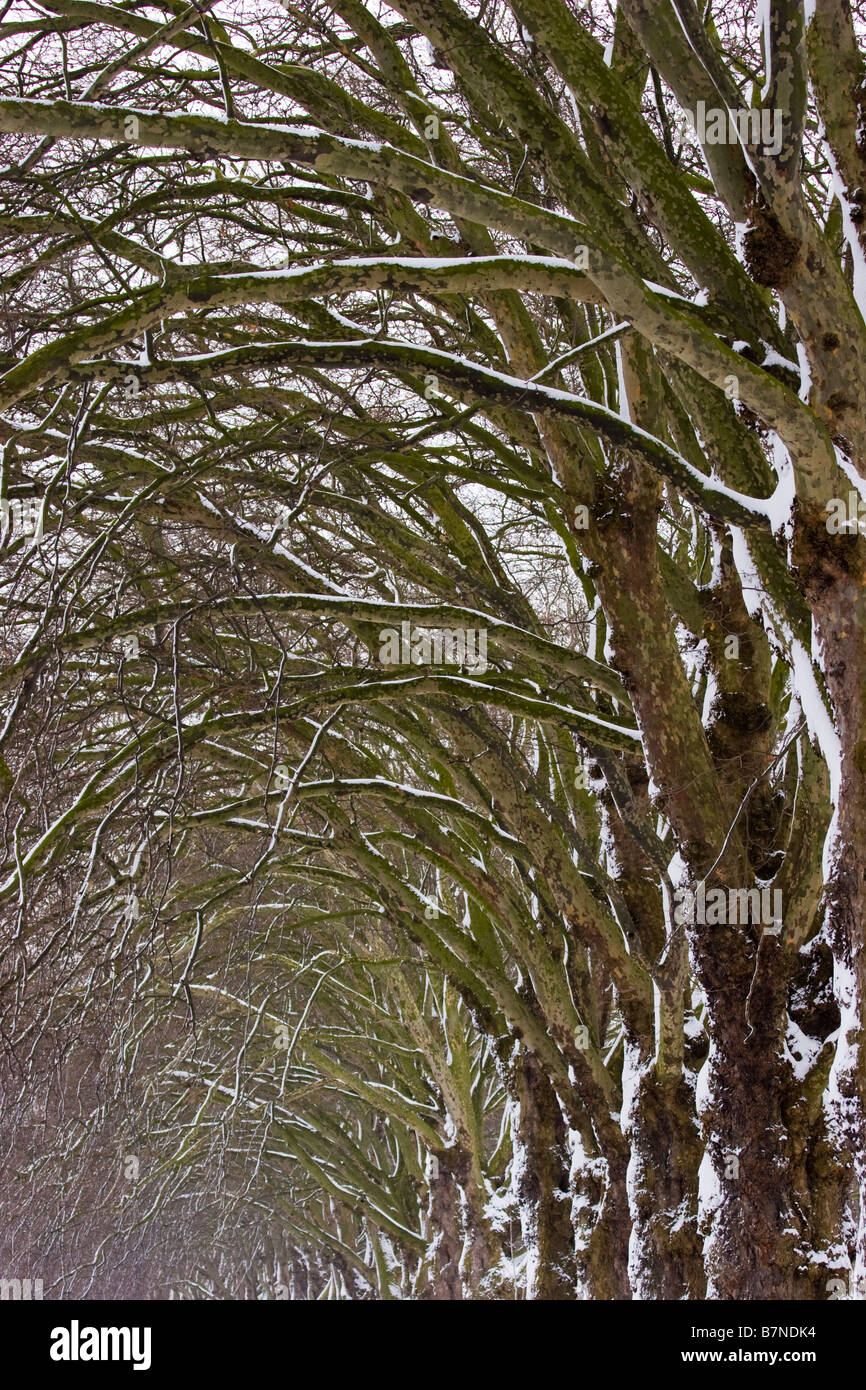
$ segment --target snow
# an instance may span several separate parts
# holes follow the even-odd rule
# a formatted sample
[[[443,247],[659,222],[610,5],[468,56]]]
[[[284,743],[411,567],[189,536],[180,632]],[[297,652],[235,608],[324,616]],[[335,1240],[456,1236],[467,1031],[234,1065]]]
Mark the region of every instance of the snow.
[[[862,319],[866,322],[866,260],[845,188],[844,182],[838,170],[829,142],[823,140],[823,146],[832,170],[832,187],[839,201],[842,212],[843,227],[852,258],[853,272],[853,294]]]
[[[624,1132],[631,1118],[641,1078],[652,1063],[647,1059],[641,1064],[640,1047],[626,1040],[623,1056],[622,1077],[622,1107],[620,1121]]]
[[[615,344],[615,354],[618,382],[618,397],[621,418],[632,425],[632,422],[629,405],[629,398],[626,381],[622,342],[619,338]]]
[[[741,264],[745,264],[745,238],[749,228],[748,222],[734,221],[734,237],[735,253],[737,258]]]
[[[775,432],[771,431],[769,436],[774,468],[778,478],[777,487],[767,503],[767,512],[774,534],[784,533],[789,536],[793,525],[793,509],[796,493],[796,481],[794,469],[790,454],[783,442]]]
[[[841,1018],[835,1055],[824,1097],[832,1132],[836,1143],[843,1150],[847,1145],[846,1140],[852,1131],[857,1132],[859,1121],[855,1084],[852,1096],[852,1078],[856,1078],[862,1066],[859,1039],[857,978],[855,972],[834,956],[834,993],[841,1010]],[[864,1217],[861,1209],[860,1222],[861,1228],[857,1261],[854,1269],[852,1282],[855,1290],[860,1289],[866,1276],[866,1267],[862,1259]]]
[[[842,754],[841,741],[830,711],[821,692],[815,669],[815,661],[822,670],[824,653],[816,649],[813,653],[808,653],[780,614],[769,610],[767,615],[783,638],[785,654],[793,669],[794,688],[805,718],[810,736],[817,744],[827,764],[830,778],[830,796],[835,810],[825,841],[823,863],[825,880],[829,877],[834,849],[838,814]],[[738,528],[731,527],[734,559],[742,583],[743,597],[750,615],[754,617],[761,613],[768,598],[750,556],[744,536]],[[779,488],[789,486],[783,478]]]
[[[645,278],[643,282],[645,286],[653,292],[657,294],[673,300],[677,300],[684,303],[692,304],[693,302],[679,292],[651,280]]]
[[[789,359],[783,356],[775,350],[765,346],[766,348],[765,355],[761,364],[763,368],[768,368],[772,366],[778,366],[799,374],[800,370],[800,364]]]
[[[858,472],[853,464],[837,446],[836,451],[836,460],[838,465],[848,479],[852,486],[859,494],[862,499],[866,502],[866,479]]]
[[[725,1197],[719,1177],[713,1164],[710,1152],[706,1150],[702,1157],[698,1174],[698,1190],[699,1222],[702,1227],[709,1223],[714,1214],[724,1205]]]
[[[554,256],[524,255],[518,256],[504,254],[480,257],[362,256],[347,257],[286,268],[280,267],[254,271],[234,272],[220,277],[221,282],[258,280],[303,278],[324,270],[347,268],[376,268],[388,266],[413,270],[485,269],[498,265],[513,266],[516,260],[525,265],[568,272],[576,277],[584,275],[569,260]]]
[[[712,667],[707,667],[706,680],[702,709],[701,720],[705,727],[707,726],[718,694],[718,682],[715,672]]]
[[[796,1081],[804,1081],[813,1068],[825,1045],[825,1041],[806,1035],[790,1017],[783,1049],[784,1055],[791,1066]]]
[[[671,883],[675,887],[679,887],[688,882],[690,875],[688,867],[679,849],[673,855],[670,860],[667,867],[667,875]]]
[[[801,381],[799,396],[802,401],[808,403],[812,382],[811,368],[805,348],[799,340],[797,345],[798,359]]]
[[[772,82],[771,41],[771,23],[770,0],[758,0],[756,16],[757,21],[761,28],[766,72],[767,79],[761,93],[761,102],[765,101],[770,89]]]
[[[701,1070],[698,1074],[695,1093],[695,1104],[696,1112],[699,1117],[703,1116],[710,1107],[711,1099],[711,1085],[712,1081],[714,1045],[711,1040],[710,1048]]]

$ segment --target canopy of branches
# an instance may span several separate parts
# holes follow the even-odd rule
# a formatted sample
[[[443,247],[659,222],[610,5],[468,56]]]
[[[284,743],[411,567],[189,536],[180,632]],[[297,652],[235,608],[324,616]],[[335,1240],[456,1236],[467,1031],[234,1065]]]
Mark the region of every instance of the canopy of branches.
[[[0,1272],[43,1275],[53,1295],[340,1298],[823,1297],[856,1276],[863,1067],[856,1000],[855,903],[828,929],[825,888],[838,864],[840,790],[858,755],[863,553],[857,525],[866,418],[859,6],[728,0],[335,0],[298,6],[287,0],[14,0],[0,23],[0,975],[3,1107]],[[851,659],[826,660],[833,632]]]

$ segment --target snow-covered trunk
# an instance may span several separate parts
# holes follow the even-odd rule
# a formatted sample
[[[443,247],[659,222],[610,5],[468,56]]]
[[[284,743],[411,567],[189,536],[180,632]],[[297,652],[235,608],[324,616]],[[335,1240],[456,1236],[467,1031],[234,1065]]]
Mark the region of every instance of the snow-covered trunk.
[[[429,1284],[422,1297],[439,1301],[463,1299],[463,1289],[460,1268],[463,1246],[460,1194],[448,1156],[450,1150],[431,1158],[428,1180],[428,1193],[427,1226],[430,1236],[427,1258]]]
[[[492,1226],[486,1209],[487,1195],[480,1172],[474,1171],[466,1153],[464,1170],[461,1176],[464,1240],[464,1248],[461,1266],[464,1282],[464,1297],[475,1299],[500,1298],[503,1294],[502,1249],[500,1239]]]
[[[427,1258],[429,1288],[424,1296],[429,1299],[444,1300],[469,1298],[474,1300],[497,1297],[501,1294],[501,1245],[486,1212],[486,1192],[469,1146],[458,1142],[431,1156],[428,1178],[429,1197],[427,1219],[430,1241]]]
[[[802,1257],[798,1266],[796,1296],[804,1300],[821,1300],[846,1296],[852,1291],[850,1198],[852,1181],[849,1158],[840,1139],[834,1105],[825,1088],[827,1068],[817,1068],[804,1090],[799,1103],[788,1112],[792,1154],[792,1200],[796,1210],[803,1215]]]
[[[740,928],[718,930],[699,947],[699,971],[707,1002],[707,1022],[712,1045],[700,1079],[698,1102],[705,1151],[700,1174],[700,1226],[705,1238],[704,1251],[708,1297],[726,1299],[786,1299],[795,1297],[797,1229],[789,1207],[789,1144],[781,1106],[790,1078],[783,1052],[784,1000],[779,999],[777,956],[780,948],[775,938],[764,937],[756,946]]]
[[[515,1078],[518,1104],[514,1138],[516,1182],[524,1243],[527,1250],[526,1298],[530,1300],[570,1300],[576,1298],[575,1231],[572,1225],[566,1124],[554,1089],[534,1056],[526,1051],[517,1065]]]
[[[822,537],[825,560],[813,583],[812,603],[818,646],[824,657],[823,663],[840,743],[840,757],[834,798],[837,810],[825,863],[827,898],[826,935],[834,955],[834,988],[842,1018],[829,1089],[830,1113],[843,1149],[852,1155],[860,1196],[860,1214],[855,1268],[851,1288],[863,1296],[866,1279],[866,1027],[866,953],[863,946],[866,917],[866,671],[866,608],[860,544],[854,536],[848,538],[834,537],[833,547]],[[825,558],[832,548],[833,562]]]
[[[575,1147],[571,1170],[572,1216],[576,1238],[577,1288],[579,1300],[622,1301],[632,1298],[628,1275],[628,1246],[630,1226],[626,1180],[626,1162],[618,1156],[607,1159],[586,1154],[577,1135],[572,1135]]]
[[[630,1149],[627,1180],[629,1212],[628,1264],[630,1295],[645,1298],[702,1297],[704,1284],[696,1226],[699,1141],[691,1095],[684,1079],[682,1050],[683,976],[682,941],[666,940],[660,901],[649,889],[658,868],[611,816],[611,841],[616,857],[617,878],[641,952],[657,962],[665,951],[669,966],[658,972],[657,1016],[628,1018],[622,1123]],[[725,835],[724,809],[707,789],[715,785],[715,771],[704,731],[681,662],[658,565],[656,531],[660,495],[656,480],[630,458],[613,458],[608,467],[613,486],[587,544],[599,550],[595,581],[608,624],[610,657],[632,698],[654,787],[653,800],[635,784],[631,793],[646,816],[660,811],[669,818],[685,857],[706,864]],[[641,345],[628,343],[620,353],[621,395],[631,418],[643,428],[654,428],[659,395],[657,369]]]
[[[634,1079],[624,1100],[624,1123],[631,1149],[628,1171],[628,1190],[631,1224],[629,1251],[629,1279],[635,1299],[704,1298],[706,1285],[697,1221],[698,1174],[701,1157],[700,1137],[694,1118],[694,1097],[681,1075],[661,1076],[651,1060],[640,1056],[640,1048],[632,1043],[627,1073]]]

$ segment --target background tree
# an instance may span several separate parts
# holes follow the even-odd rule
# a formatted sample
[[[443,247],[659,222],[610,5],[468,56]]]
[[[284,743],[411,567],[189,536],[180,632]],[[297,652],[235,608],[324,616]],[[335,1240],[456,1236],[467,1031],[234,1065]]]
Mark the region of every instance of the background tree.
[[[864,543],[858,526],[866,472],[863,15],[847,2],[661,0],[280,4],[21,0],[1,12],[2,239],[0,792],[2,799],[3,1270],[45,1278],[47,1296],[654,1299],[862,1297],[866,1270],[863,896],[866,888]],[[487,662],[442,660],[387,633],[484,634]]]

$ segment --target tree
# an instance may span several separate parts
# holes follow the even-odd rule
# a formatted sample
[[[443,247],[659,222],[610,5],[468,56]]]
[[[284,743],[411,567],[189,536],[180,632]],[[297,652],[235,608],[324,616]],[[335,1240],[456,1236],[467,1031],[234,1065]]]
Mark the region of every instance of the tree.
[[[54,1292],[230,1298],[862,1298],[866,1266],[864,547],[866,372],[862,7],[847,3],[538,0],[244,5],[26,0],[3,13],[2,42],[2,673],[4,1164],[4,1269],[41,1260]]]

